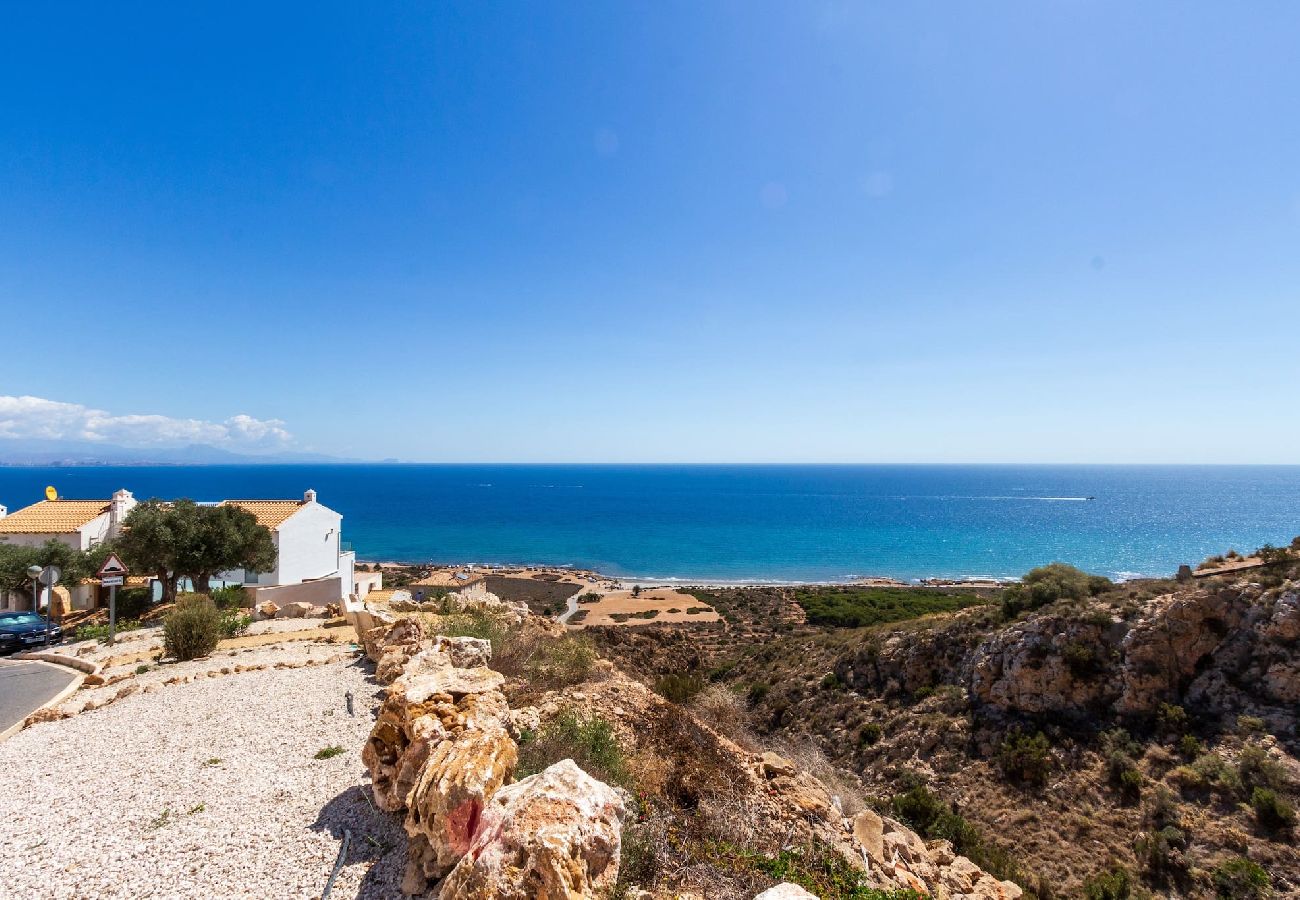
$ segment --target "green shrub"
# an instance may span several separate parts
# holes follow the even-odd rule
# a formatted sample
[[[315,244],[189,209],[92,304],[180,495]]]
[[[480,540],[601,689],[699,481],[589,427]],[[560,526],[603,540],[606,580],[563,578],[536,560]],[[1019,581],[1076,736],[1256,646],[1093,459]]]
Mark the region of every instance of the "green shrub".
[[[1047,738],[1041,731],[1031,736],[1017,728],[1007,735],[1000,746],[997,756],[998,765],[1007,777],[1031,784],[1038,785],[1044,784],[1053,766],[1050,744]]]
[[[771,686],[764,682],[756,682],[750,685],[747,694],[748,701],[752,704],[757,704],[762,702],[768,694]]]
[[[214,603],[220,610],[236,610],[242,608],[246,605],[246,593],[242,585],[228,585],[212,591],[211,596]]]
[[[595,646],[587,636],[576,634],[567,634],[559,638],[542,640],[528,667],[529,680],[536,686],[557,689],[581,683],[588,678],[598,656]]]
[[[326,760],[342,754],[346,751],[342,746],[334,745],[323,748],[315,753],[313,758],[317,760]]]
[[[1241,782],[1243,792],[1248,792],[1257,787],[1262,787],[1277,790],[1286,783],[1286,777],[1281,765],[1269,756],[1262,746],[1251,744],[1243,748],[1238,758],[1237,773]]]
[[[116,616],[120,623],[123,619],[137,619],[144,615],[153,605],[153,592],[151,587],[124,588],[117,592],[115,603]]]
[[[92,640],[107,641],[109,634],[109,624],[87,624],[79,626],[74,633],[72,638],[76,641]],[[129,620],[119,620],[116,624],[116,631],[120,633],[139,629],[143,627],[139,621]]]
[[[681,704],[687,702],[704,688],[705,682],[697,673],[671,674],[657,679],[654,685],[655,692],[672,702]]]
[[[251,616],[229,612],[222,615],[220,619],[220,626],[223,637],[232,638],[245,634],[252,623]]]
[[[1263,733],[1266,724],[1262,718],[1248,715],[1239,715],[1237,721],[1238,728],[1243,732],[1248,733]]]
[[[1260,824],[1271,831],[1286,830],[1296,823],[1296,813],[1293,807],[1278,795],[1274,790],[1263,787],[1255,787],[1251,794],[1250,803]]]
[[[1185,868],[1185,861],[1181,852],[1187,845],[1186,835],[1178,827],[1166,826],[1141,835],[1136,840],[1134,846],[1135,855],[1143,865],[1151,880],[1158,884],[1167,884],[1170,880],[1183,872]]]
[[[872,746],[879,742],[883,735],[883,727],[877,723],[870,722],[863,725],[858,734],[858,741],[860,746]]]
[[[1001,602],[1004,617],[1011,618],[1025,611],[1033,610],[1062,599],[1081,600],[1101,593],[1113,585],[1109,580],[1101,576],[1091,575],[1065,563],[1056,562],[1032,570],[1023,577],[1020,584],[1013,585],[1004,591]]]
[[[1162,733],[1171,736],[1176,736],[1184,734],[1188,726],[1188,715],[1186,711],[1181,705],[1162,703],[1159,708],[1157,715],[1157,726]]]
[[[648,826],[644,824],[631,824],[623,829],[621,841],[618,885],[615,890],[615,897],[621,888],[625,892],[633,885],[644,888],[655,883],[659,876],[661,865],[658,854],[658,843],[648,831]]]
[[[1226,900],[1262,900],[1270,895],[1271,879],[1265,870],[1257,864],[1244,858],[1237,857],[1223,862],[1213,870],[1212,876],[1217,896]]]
[[[182,662],[212,654],[222,637],[221,616],[209,597],[197,594],[185,594],[178,597],[176,605],[166,616],[163,623],[164,645],[164,655]]]
[[[1135,768],[1127,768],[1121,772],[1118,778],[1118,787],[1125,798],[1131,802],[1136,802],[1140,797],[1144,780],[1143,774]]]
[[[1062,652],[1062,656],[1067,666],[1076,677],[1087,677],[1095,674],[1101,670],[1101,660],[1094,646],[1082,641],[1072,641],[1065,645]]]
[[[793,598],[805,611],[808,622],[813,624],[855,628],[906,620],[934,613],[952,611],[984,603],[983,599],[972,593],[946,592],[920,588],[812,586],[794,590]]]
[[[1203,743],[1193,735],[1188,734],[1184,734],[1179,741],[1178,746],[1179,753],[1186,759],[1191,760],[1196,758],[1205,752],[1205,747]]]
[[[1128,900],[1139,895],[1135,893],[1136,884],[1130,872],[1120,865],[1112,870],[1096,873],[1084,880],[1083,893],[1086,900]]]
[[[458,613],[451,611],[437,626],[437,633],[450,637],[474,637],[489,640],[495,657],[512,637],[511,630],[490,611],[481,609],[473,609]],[[450,594],[446,599],[450,602]]]
[[[965,819],[918,781],[912,781],[904,792],[893,797],[889,804],[895,816],[908,824],[927,840],[943,839],[951,842],[955,853],[963,855],[997,878],[1015,881],[1023,886],[1029,886],[1029,879],[1019,868],[1012,855],[996,844],[985,839],[976,825]]]
[[[564,709],[531,740],[520,747],[517,775],[521,778],[540,772],[556,762],[568,758],[593,777],[608,783],[629,787],[631,781],[624,754],[611,723],[597,716],[582,718],[574,709]]]
[[[1215,752],[1207,752],[1196,759],[1188,768],[1205,784],[1222,793],[1240,796],[1245,790],[1237,769],[1228,765],[1226,761]]]
[[[831,672],[822,677],[820,684],[824,690],[835,690],[839,689],[843,686],[837,674],[833,672]]]

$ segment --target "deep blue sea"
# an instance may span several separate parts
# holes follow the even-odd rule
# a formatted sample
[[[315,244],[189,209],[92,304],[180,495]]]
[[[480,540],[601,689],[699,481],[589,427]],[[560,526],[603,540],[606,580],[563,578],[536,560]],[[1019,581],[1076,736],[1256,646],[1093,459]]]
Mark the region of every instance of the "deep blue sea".
[[[316,465],[272,466],[0,468],[0,502],[13,510],[39,499],[47,483],[69,498],[104,497],[123,486],[140,498],[188,496],[197,499],[296,497],[313,487],[322,502],[344,514],[344,537],[364,560],[570,564],[622,577],[722,581],[836,581],[869,574],[902,578],[980,576],[1014,577],[1045,561],[1062,560],[1111,576],[1171,574],[1181,562],[1196,562],[1213,553],[1287,542],[1300,531],[1300,467],[1048,466],[935,466]]]

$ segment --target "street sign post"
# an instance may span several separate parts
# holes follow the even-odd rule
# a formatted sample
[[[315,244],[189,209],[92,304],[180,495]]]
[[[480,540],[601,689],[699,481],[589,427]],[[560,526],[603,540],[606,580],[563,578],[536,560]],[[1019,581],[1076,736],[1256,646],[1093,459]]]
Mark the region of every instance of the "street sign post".
[[[50,641],[52,604],[53,598],[53,587],[58,581],[62,573],[58,566],[50,565],[43,568],[38,578],[39,582],[47,587],[48,594],[46,609],[46,617],[45,644],[48,648]]]
[[[110,553],[98,573],[101,585],[109,587],[110,593],[109,606],[110,612],[109,635],[108,642],[110,646],[115,643],[116,609],[116,587],[123,585],[128,570],[116,554]]]

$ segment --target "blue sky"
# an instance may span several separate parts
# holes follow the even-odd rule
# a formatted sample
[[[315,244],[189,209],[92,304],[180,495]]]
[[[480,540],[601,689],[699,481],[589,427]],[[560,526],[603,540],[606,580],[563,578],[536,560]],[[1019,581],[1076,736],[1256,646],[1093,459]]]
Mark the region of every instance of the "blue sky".
[[[11,6],[0,29],[0,299],[6,352],[0,365],[0,436],[86,434],[147,444],[194,436],[237,449],[301,448],[348,456],[418,460],[1300,462],[1300,343],[1300,8],[1291,3],[473,3],[453,4],[95,4]]]

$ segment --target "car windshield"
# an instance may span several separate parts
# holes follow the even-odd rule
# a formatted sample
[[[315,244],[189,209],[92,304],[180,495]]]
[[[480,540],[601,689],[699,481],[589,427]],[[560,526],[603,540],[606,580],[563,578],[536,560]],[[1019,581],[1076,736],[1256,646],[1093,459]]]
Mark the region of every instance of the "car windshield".
[[[42,618],[31,612],[21,612],[17,613],[8,613],[0,614],[0,627],[18,625],[24,625],[39,624],[43,622]]]

